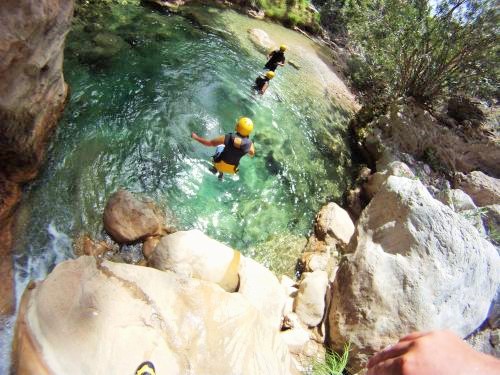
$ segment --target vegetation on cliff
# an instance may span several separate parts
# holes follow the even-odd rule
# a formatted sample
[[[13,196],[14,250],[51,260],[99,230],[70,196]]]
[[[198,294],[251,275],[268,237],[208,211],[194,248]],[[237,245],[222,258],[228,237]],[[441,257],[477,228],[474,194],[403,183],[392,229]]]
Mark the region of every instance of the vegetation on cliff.
[[[358,52],[350,62],[351,71],[350,75],[353,85],[368,96],[369,102],[376,97],[393,98],[404,96],[413,97],[421,104],[432,104],[443,98],[457,93],[488,99],[498,94],[498,55],[499,51],[498,34],[498,13],[492,0],[441,0],[434,2],[424,0],[408,1],[390,0],[364,1],[330,0],[323,5],[321,15],[322,23],[334,33],[348,35],[350,47]]]

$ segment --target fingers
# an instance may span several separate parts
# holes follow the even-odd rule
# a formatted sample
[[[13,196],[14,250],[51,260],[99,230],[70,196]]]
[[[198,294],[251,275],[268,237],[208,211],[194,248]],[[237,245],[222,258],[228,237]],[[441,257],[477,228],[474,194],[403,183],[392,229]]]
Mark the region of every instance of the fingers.
[[[375,354],[368,362],[367,367],[370,368],[375,366],[380,363],[384,361],[398,357],[408,352],[409,348],[414,344],[410,341],[401,341],[396,344],[385,349]]]
[[[392,358],[377,364],[369,369],[366,375],[402,375],[402,359],[399,357],[395,358]]]
[[[415,340],[419,338],[430,334],[432,332],[424,332],[416,331],[418,332],[413,332],[405,336],[399,340],[399,342],[406,341],[410,341]]]

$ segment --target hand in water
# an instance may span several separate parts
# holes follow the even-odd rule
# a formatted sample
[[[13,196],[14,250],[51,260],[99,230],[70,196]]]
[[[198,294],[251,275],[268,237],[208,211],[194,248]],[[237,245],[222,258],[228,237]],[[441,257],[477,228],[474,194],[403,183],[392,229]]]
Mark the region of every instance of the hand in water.
[[[198,137],[198,135],[194,132],[191,133],[191,138],[193,139],[197,139]]]
[[[436,331],[427,333],[415,332],[401,339],[398,343],[383,350],[373,356],[368,363],[368,375],[491,375],[500,374],[500,360],[490,356],[477,352],[462,340],[450,331]]]

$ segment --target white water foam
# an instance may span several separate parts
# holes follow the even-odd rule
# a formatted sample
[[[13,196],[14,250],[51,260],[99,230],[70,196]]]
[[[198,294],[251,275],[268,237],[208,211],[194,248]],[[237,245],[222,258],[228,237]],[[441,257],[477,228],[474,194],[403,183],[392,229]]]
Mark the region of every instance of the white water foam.
[[[52,221],[47,228],[47,233],[49,237],[49,244],[42,250],[31,248],[26,252],[28,255],[14,257],[14,274],[16,297],[16,313],[12,316],[0,319],[0,374],[10,374],[11,348],[17,311],[21,297],[29,281],[34,280],[43,280],[53,268],[58,264],[63,261],[74,257],[71,240],[65,233],[58,231],[54,223]]]

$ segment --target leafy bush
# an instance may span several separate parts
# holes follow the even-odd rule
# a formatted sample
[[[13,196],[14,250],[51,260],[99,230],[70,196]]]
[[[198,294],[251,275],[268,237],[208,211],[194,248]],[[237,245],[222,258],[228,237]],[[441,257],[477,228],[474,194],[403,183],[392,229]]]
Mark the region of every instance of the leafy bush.
[[[500,54],[498,33],[499,13],[494,0],[437,0],[433,8],[428,0],[331,0],[322,7],[322,21],[329,20],[328,16],[335,16],[338,24],[329,29],[345,29],[350,37],[353,47],[363,55],[365,64],[370,73],[369,77],[372,82],[383,81],[389,97],[412,96],[422,104],[431,104],[441,98],[457,93],[485,97],[496,94],[500,69],[499,58]]]

